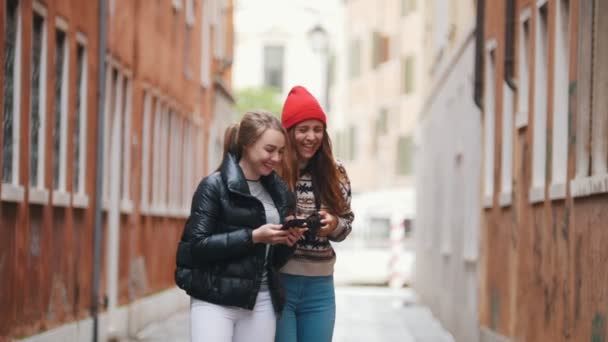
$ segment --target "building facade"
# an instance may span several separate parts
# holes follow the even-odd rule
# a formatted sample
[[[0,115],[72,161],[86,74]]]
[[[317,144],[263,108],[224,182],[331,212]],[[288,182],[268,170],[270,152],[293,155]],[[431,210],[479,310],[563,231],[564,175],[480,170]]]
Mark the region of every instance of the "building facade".
[[[423,14],[424,38],[423,63],[421,67],[424,80],[424,100],[416,128],[416,220],[415,224],[416,258],[414,287],[422,303],[428,306],[441,323],[453,336],[456,341],[479,342],[478,287],[480,214],[481,114],[473,100],[475,41],[475,1],[427,1]]]
[[[342,101],[333,126],[337,154],[344,161],[356,192],[375,190],[382,188],[413,185],[413,129],[421,103],[421,69],[422,55],[421,14],[426,2],[409,0],[387,0],[379,1],[353,0],[346,2],[345,31],[343,39],[346,43],[341,63],[347,67],[343,74],[342,88],[336,86],[335,95]]]
[[[608,3],[603,1],[551,0],[540,1],[484,1],[485,9],[478,13],[483,31],[476,67],[485,74],[479,88],[483,107],[482,219],[479,310],[482,335],[493,340],[534,341],[600,341],[606,339],[606,303],[608,299],[603,272],[607,251],[601,247],[608,236],[602,229],[608,222],[605,212],[608,156],[606,122],[606,108],[608,72],[605,64],[608,42],[603,38],[608,30],[608,24],[601,19],[608,13]]]
[[[0,10],[3,65],[0,75],[4,87],[0,102],[2,106],[0,212],[0,276],[3,280],[0,296],[0,339],[33,336],[43,333],[68,340],[92,338],[94,318],[98,319],[100,338],[133,334],[150,320],[157,319],[186,302],[180,292],[175,290],[173,278],[175,251],[196,185],[217,160],[209,157],[218,147],[209,140],[213,131],[223,129],[232,118],[231,74],[232,38],[232,2],[219,0],[106,1],[105,42],[100,45],[101,1],[87,2],[68,0],[6,0]],[[102,206],[101,238],[95,238],[94,216],[96,205]],[[103,114],[98,99],[101,76],[103,81]],[[101,245],[101,260],[94,260],[95,243]],[[100,46],[106,46],[104,60],[105,70],[101,68]],[[98,172],[102,173],[102,187],[98,188],[95,181]],[[100,271],[99,283],[93,284],[92,273]],[[100,291],[95,299],[91,294],[97,285]],[[103,163],[98,163],[98,150],[102,151]],[[100,306],[98,314],[91,312],[98,302]],[[97,144],[102,133],[104,145]],[[99,193],[102,203],[94,201]]]

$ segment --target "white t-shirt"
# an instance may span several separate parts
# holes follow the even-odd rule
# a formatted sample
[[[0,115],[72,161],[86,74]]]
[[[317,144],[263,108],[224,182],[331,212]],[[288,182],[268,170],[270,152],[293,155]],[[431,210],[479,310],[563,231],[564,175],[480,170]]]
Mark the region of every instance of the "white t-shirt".
[[[280,224],[280,217],[277,209],[271,197],[264,187],[260,181],[251,181],[249,180],[247,181],[251,195],[255,197],[263,204],[265,211],[266,223],[276,224]],[[266,291],[268,290],[267,268],[268,264],[268,256],[269,246],[267,243],[266,248],[266,257],[264,265],[264,273],[263,271],[261,290]]]

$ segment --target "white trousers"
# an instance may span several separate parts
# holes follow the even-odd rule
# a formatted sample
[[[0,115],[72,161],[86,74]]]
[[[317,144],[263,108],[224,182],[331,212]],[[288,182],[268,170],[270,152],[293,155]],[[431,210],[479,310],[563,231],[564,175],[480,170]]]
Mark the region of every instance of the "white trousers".
[[[260,291],[257,297],[255,306],[253,310],[248,310],[240,308],[213,304],[193,298],[191,298],[191,316],[190,321],[192,342],[243,342],[247,341],[256,342],[273,342],[275,337],[276,323],[276,318],[269,291]]]

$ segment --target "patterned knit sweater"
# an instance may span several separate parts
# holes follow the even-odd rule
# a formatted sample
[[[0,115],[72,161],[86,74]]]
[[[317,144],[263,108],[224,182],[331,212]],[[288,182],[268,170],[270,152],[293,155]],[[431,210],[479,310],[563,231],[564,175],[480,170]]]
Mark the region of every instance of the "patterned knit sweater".
[[[339,242],[344,240],[351,232],[354,215],[350,210],[351,192],[350,182],[345,169],[340,163],[336,163],[339,173],[342,193],[347,203],[349,208],[348,212],[338,217],[338,223],[336,229],[330,233],[328,237],[315,237],[312,239],[302,239],[298,241],[294,254],[284,267],[280,271],[287,274],[310,276],[327,276],[332,275],[336,258],[336,255],[329,241]],[[297,199],[296,216],[299,218],[304,218],[316,211],[315,200],[310,173],[304,173],[300,177],[296,185],[296,193]],[[321,210],[327,210],[326,206],[321,203]]]

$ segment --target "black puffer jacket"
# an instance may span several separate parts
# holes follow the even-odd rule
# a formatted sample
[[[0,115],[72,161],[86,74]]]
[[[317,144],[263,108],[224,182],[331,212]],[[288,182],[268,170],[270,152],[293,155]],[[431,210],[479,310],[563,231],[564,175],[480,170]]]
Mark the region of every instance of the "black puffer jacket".
[[[252,230],[266,223],[265,211],[262,203],[250,194],[246,179],[234,155],[228,154],[221,165],[220,170],[203,179],[193,196],[191,213],[187,221],[177,250],[175,279],[178,286],[195,298],[215,304],[253,309],[261,283],[265,259],[265,244],[252,244]],[[269,251],[268,282],[275,311],[280,312],[284,304],[284,296],[278,279],[278,269],[285,264],[293,249],[284,245],[271,246]],[[262,177],[261,182],[272,198],[279,212],[281,220],[293,210],[295,201],[285,182],[274,171],[271,175]]]

